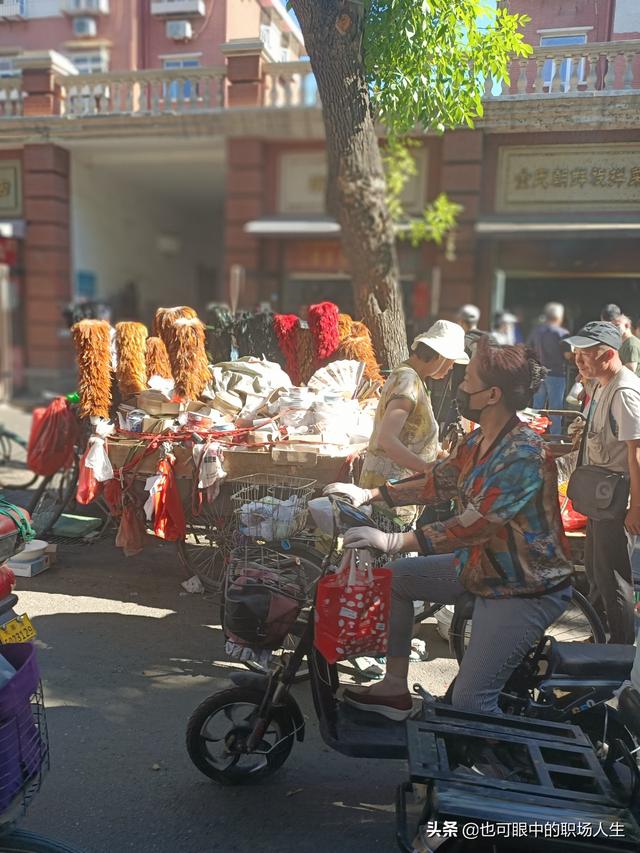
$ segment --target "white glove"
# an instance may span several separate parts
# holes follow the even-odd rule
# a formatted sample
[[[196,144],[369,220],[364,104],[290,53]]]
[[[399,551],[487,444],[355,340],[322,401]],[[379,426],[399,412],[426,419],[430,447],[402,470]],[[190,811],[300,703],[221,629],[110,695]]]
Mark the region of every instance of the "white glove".
[[[335,495],[347,498],[355,508],[357,508],[369,503],[371,500],[371,490],[361,488],[353,484],[345,483],[332,483],[325,487],[323,491],[323,496]]]
[[[404,534],[398,532],[390,533],[386,533],[375,528],[364,526],[348,529],[343,538],[345,548],[360,549],[367,548],[371,548],[386,554],[392,554],[399,553],[403,550]]]

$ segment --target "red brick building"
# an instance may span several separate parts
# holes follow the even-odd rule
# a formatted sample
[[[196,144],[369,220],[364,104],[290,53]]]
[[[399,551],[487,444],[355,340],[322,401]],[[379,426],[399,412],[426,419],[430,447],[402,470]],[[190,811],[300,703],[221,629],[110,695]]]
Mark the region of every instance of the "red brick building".
[[[308,63],[299,60],[300,34],[279,0],[157,0],[131,5],[145,14],[122,17],[122,4],[88,0],[63,0],[40,0],[39,10],[57,11],[46,42],[39,18],[10,19],[0,26],[0,108],[0,249],[11,268],[11,291],[4,301],[12,310],[11,370],[16,386],[51,387],[67,377],[72,360],[60,308],[73,297],[100,298],[112,303],[116,315],[149,318],[156,304],[187,302],[198,306],[227,297],[231,269],[242,280],[241,308],[268,302],[280,310],[295,310],[319,298],[332,298],[350,308],[349,270],[340,250],[339,227],[325,215],[323,129],[321,113]],[[572,323],[591,317],[603,301],[618,300],[630,314],[640,314],[640,5],[634,0],[510,0],[510,6],[532,16],[525,35],[535,49],[531,58],[514,63],[509,88],[487,81],[484,115],[475,128],[424,137],[417,155],[418,175],[406,190],[406,210],[418,212],[424,203],[444,191],[464,207],[454,246],[413,248],[399,243],[402,276],[410,320],[422,326],[431,313],[449,315],[464,301],[478,301],[485,314],[506,306],[521,311],[525,325],[550,297],[566,302]],[[75,3],[96,22],[95,35],[74,36]],[[108,67],[97,65],[100,52],[108,51]]]

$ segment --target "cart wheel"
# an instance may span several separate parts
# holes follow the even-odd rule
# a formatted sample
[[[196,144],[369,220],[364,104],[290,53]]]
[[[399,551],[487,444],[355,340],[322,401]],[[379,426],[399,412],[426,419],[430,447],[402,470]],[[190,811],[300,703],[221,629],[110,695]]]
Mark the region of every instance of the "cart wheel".
[[[0,487],[7,489],[28,489],[38,480],[38,475],[31,471],[27,464],[27,444],[17,436],[10,433],[4,433],[0,427]]]
[[[73,848],[64,843],[54,841],[34,833],[22,830],[16,830],[6,837],[0,837],[0,853],[79,853],[78,848]]]

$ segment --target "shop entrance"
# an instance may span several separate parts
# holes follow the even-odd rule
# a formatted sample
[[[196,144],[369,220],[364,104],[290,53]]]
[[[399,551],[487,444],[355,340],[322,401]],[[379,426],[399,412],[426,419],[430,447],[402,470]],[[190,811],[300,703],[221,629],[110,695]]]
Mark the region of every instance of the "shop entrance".
[[[545,304],[555,300],[565,305],[565,325],[573,332],[589,321],[599,319],[601,308],[608,303],[616,303],[635,322],[640,318],[640,274],[632,277],[614,277],[600,276],[587,278],[558,276],[550,277],[517,277],[507,273],[504,292],[504,307],[518,316],[521,321],[522,330],[526,336],[536,324]]]

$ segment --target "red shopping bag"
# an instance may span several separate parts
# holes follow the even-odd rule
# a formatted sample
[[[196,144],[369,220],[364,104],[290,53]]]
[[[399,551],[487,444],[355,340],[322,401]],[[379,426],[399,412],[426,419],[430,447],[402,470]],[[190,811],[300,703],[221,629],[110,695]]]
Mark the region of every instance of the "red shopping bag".
[[[97,481],[95,475],[93,468],[86,466],[86,459],[89,449],[87,449],[83,455],[80,463],[78,483],[76,493],[76,501],[82,505],[88,505],[98,497],[102,493],[103,484]]]
[[[561,519],[565,532],[569,532],[581,530],[585,528],[588,520],[586,516],[576,511],[570,498],[564,496],[559,496],[561,511]]]
[[[175,541],[184,539],[186,532],[186,522],[178,485],[173,468],[176,458],[170,455],[160,462],[158,472],[162,478],[158,489],[154,495],[154,534],[168,541]]]
[[[392,571],[386,568],[372,569],[369,564],[358,566],[356,552],[352,549],[346,553],[340,568],[336,574],[324,576],[318,583],[316,593],[314,645],[330,664],[353,656],[386,654],[389,630]]]
[[[62,468],[69,468],[73,461],[74,447],[77,440],[77,425],[74,415],[63,396],[54,400],[48,407],[35,409],[32,416],[32,422],[27,453],[27,464],[30,470],[42,476],[50,476]]]

